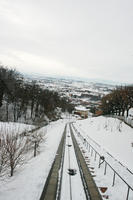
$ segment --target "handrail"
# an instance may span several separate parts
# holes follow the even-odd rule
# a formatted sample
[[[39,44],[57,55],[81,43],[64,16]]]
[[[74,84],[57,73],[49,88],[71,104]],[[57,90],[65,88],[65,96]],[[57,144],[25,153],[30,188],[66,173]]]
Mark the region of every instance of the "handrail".
[[[115,184],[115,175],[117,175],[128,187],[127,193],[127,197],[126,200],[128,200],[130,188],[133,192],[133,188],[120,176],[122,175],[119,175],[119,173],[105,160],[103,161],[107,164],[105,164],[105,169],[104,174],[106,174],[106,169],[107,165],[113,170],[114,174],[113,178],[113,182],[112,186],[116,185]],[[86,143],[89,145],[89,149],[91,146],[92,150],[94,150],[96,154],[98,154],[101,159],[102,155],[99,154],[98,151],[96,151],[94,147],[86,140],[85,139]],[[84,142],[84,138],[78,131],[73,124],[72,124],[75,131],[82,139],[83,143]],[[100,159],[99,162],[100,164]],[[100,166],[99,167],[100,169]]]

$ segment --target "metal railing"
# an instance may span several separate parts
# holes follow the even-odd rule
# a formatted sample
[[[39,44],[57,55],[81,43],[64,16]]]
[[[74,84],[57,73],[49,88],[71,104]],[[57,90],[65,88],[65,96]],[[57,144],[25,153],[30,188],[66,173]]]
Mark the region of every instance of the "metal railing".
[[[108,117],[116,118],[123,121],[124,122],[128,125],[132,127],[133,129],[133,117],[120,116],[116,115],[105,115]]]
[[[100,155],[100,154],[85,138],[80,134],[73,124],[72,124],[74,129],[77,134],[81,139],[84,144],[88,148],[90,153],[91,153],[91,156],[93,156],[93,151],[95,155],[94,156],[94,161],[96,161],[96,158],[98,154],[99,158],[98,168],[100,168],[102,162],[103,163],[104,161],[105,165],[104,170],[104,175],[106,175],[107,167],[108,166],[110,167],[113,172],[112,185],[113,186],[115,186],[116,174],[127,186],[127,191],[126,200],[130,199],[129,198],[129,194],[131,190],[133,193],[133,189],[121,176],[109,163],[109,161],[108,163],[102,155]]]

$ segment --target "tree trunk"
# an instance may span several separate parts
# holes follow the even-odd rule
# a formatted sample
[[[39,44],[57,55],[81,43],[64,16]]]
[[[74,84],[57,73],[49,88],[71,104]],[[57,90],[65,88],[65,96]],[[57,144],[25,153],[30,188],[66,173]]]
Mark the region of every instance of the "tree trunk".
[[[7,101],[6,103],[6,120],[8,123],[8,114],[9,116],[8,107],[9,105]]]
[[[35,117],[38,117],[38,111],[39,103],[37,101],[35,112]]]
[[[24,115],[25,121],[27,120],[26,113],[27,115],[26,110]]]
[[[14,171],[14,169],[11,165],[11,169],[10,174],[12,178]]]
[[[129,109],[127,109],[127,118],[129,115]]]
[[[34,150],[34,157],[36,157],[37,144],[37,141],[35,141]]]
[[[14,107],[13,112],[14,118],[14,122],[16,122],[16,102],[14,102]]]
[[[32,118],[34,105],[34,100],[32,100],[31,105],[31,120]]]
[[[125,109],[123,109],[122,112],[122,116],[124,116]]]

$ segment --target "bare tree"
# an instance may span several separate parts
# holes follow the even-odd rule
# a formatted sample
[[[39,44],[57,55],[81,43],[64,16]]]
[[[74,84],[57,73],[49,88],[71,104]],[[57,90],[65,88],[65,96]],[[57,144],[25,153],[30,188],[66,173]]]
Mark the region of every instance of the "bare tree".
[[[129,110],[132,106],[133,108],[133,86],[120,86],[115,89],[109,94],[103,97],[101,101],[101,107],[103,111],[104,114],[118,114],[120,117],[120,115],[124,116],[126,110],[127,114],[127,118],[128,116]]]
[[[0,176],[3,175],[4,172],[6,168],[6,164],[7,160],[6,153],[4,146],[4,144],[2,139],[2,135],[0,133]]]
[[[7,167],[11,168],[10,169],[10,174],[12,177],[14,173],[14,169],[20,164],[21,165],[23,163],[24,159],[23,154],[25,150],[27,143],[27,139],[25,139],[25,138],[21,136],[21,137],[17,134],[6,134],[8,135],[3,135],[2,139],[3,141],[3,148],[5,149],[6,157],[7,161],[6,162]]]
[[[39,150],[41,142],[45,140],[46,139],[44,131],[42,129],[37,131],[36,131],[32,133],[29,137],[29,141],[31,142],[31,145],[33,149],[34,153],[34,158],[37,154],[37,153]]]

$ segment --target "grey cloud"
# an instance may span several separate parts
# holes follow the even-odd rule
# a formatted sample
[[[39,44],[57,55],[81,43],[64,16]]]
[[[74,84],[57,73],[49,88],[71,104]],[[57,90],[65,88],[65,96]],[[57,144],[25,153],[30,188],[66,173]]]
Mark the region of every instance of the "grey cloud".
[[[65,75],[82,76],[90,78],[113,79],[120,81],[132,81],[130,74],[133,74],[133,60],[131,55],[133,51],[133,17],[132,13],[133,7],[133,0],[114,0],[110,1],[104,0],[82,0],[63,0],[37,0],[16,0],[12,1],[8,0],[1,0],[0,5],[0,25],[1,29],[0,34],[0,61],[6,65],[14,65],[19,69],[26,72],[27,70],[27,65],[29,71],[36,71],[35,66],[39,66],[38,69],[42,70],[44,67],[44,73],[63,74]]]

